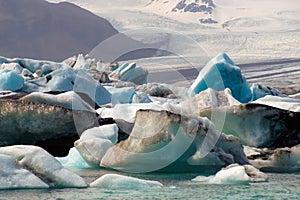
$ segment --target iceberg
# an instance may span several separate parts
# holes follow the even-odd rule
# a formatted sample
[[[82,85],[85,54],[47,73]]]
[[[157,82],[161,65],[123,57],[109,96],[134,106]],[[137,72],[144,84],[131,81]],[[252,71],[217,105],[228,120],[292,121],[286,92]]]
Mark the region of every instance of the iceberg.
[[[130,189],[134,190],[139,189],[157,188],[161,188],[164,186],[160,182],[141,179],[136,178],[122,175],[114,174],[105,174],[90,184],[91,187],[96,187],[108,189]]]
[[[252,97],[252,94],[248,84],[245,78],[241,73],[240,68],[234,65],[233,61],[224,53],[218,55],[210,61],[208,63],[204,68],[200,71],[198,76],[190,88],[190,94],[193,96],[207,89],[207,88],[211,88],[217,91],[224,90],[225,88],[229,88],[231,90],[233,97],[242,103],[246,103],[250,101]]]
[[[214,175],[212,176],[207,177],[203,176],[198,176],[195,178],[191,180],[194,181],[211,184],[248,184],[251,182],[266,182],[268,179],[267,175],[261,172],[257,169],[250,165],[243,165],[243,166],[236,164],[232,164],[221,170]]]
[[[116,124],[111,124],[113,125],[105,125],[98,127],[97,127],[84,131],[79,140],[77,140],[74,144],[75,147],[82,157],[89,165],[99,167],[99,165],[101,161],[107,150],[115,144],[117,143],[118,139],[118,128]]]
[[[281,172],[279,173],[288,172],[300,172],[300,144],[298,144],[298,145],[290,147],[278,148],[274,149],[262,148],[262,149],[250,147],[245,147],[244,149],[250,163],[255,167],[261,170],[261,171],[270,172]]]
[[[211,122],[206,119],[198,117],[186,117],[163,110],[159,111],[149,110],[137,110],[134,126],[128,138],[118,143],[108,150],[102,159],[100,166],[124,171],[137,173],[163,170],[175,172],[188,170],[215,170],[219,169],[223,166],[236,162],[244,164],[248,163],[247,159],[241,147],[241,144],[237,138],[232,136],[228,137],[218,132]],[[212,164],[208,162],[199,162],[208,154],[216,160],[217,160],[219,165]]]
[[[51,187],[62,188],[83,188],[88,187],[86,183],[81,177],[66,169],[53,157],[47,152],[39,147],[22,145],[15,145],[17,146],[0,147],[0,154],[11,156],[19,166],[29,170],[34,174],[44,181]]]
[[[261,98],[266,96],[268,95],[275,96],[279,96],[283,97],[287,96],[281,93],[277,90],[269,87],[264,86],[260,84],[255,83],[255,84],[252,85],[250,89],[251,89],[252,97],[252,101],[254,101]]]
[[[91,166],[87,163],[86,162],[82,157],[75,147],[72,147],[69,151],[68,155],[65,157],[56,157],[56,158],[64,167],[74,169],[80,169],[91,168]]]
[[[287,145],[295,145],[299,143],[299,127],[296,121],[299,121],[300,113],[287,110],[284,110],[266,105],[255,103],[250,103],[233,106],[229,106],[213,108],[205,108],[200,110],[200,116],[211,118],[212,113],[217,116],[221,115],[226,117],[221,119],[215,118],[213,123],[223,125],[222,132],[234,135],[240,138],[241,142],[245,145],[256,147],[275,147]]]
[[[1,137],[0,146],[19,144],[35,144],[40,141],[44,141],[50,139],[55,139],[60,137],[77,135],[87,129],[99,125],[96,116],[96,112],[80,111],[67,109],[54,105],[50,105],[36,102],[32,102],[21,100],[2,100],[0,103],[0,111],[1,115],[0,126],[2,127],[0,131]]]
[[[118,80],[129,82],[132,82],[138,85],[141,85],[147,83],[147,78],[148,74],[147,70],[145,70],[141,68],[136,66],[136,63],[124,63],[124,64],[120,66],[109,75],[109,77],[113,79]]]
[[[9,156],[0,154],[0,161],[1,165],[0,172],[0,189],[27,189],[31,188],[32,189],[36,189],[49,188],[49,186],[40,179],[28,171],[28,170],[20,168],[14,160]]]
[[[14,92],[22,89],[24,85],[24,81],[23,77],[16,72],[8,69],[2,69],[4,70],[0,70],[0,90],[9,90]]]

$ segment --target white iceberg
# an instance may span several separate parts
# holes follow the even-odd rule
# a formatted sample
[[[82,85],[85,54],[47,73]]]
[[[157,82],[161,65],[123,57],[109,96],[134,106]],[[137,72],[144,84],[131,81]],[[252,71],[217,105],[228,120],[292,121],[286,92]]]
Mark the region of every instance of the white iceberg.
[[[157,188],[161,188],[164,186],[160,182],[141,179],[136,178],[122,175],[114,174],[106,174],[101,177],[90,184],[91,187],[96,187],[108,189],[131,189],[135,190],[138,189]]]
[[[257,169],[250,165],[246,165],[242,166],[237,164],[232,164],[221,170],[214,175],[212,176],[207,177],[203,176],[197,176],[196,178],[192,179],[192,181],[203,182],[201,183],[212,184],[248,184],[251,182],[264,182],[268,180],[268,177]]]
[[[0,154],[0,161],[1,165],[0,172],[0,189],[27,189],[32,188],[30,189],[45,188],[49,188],[49,186],[40,179],[28,171],[28,170],[20,168],[14,160],[9,156]]]
[[[81,177],[66,169],[60,164],[60,162],[53,157],[47,152],[39,147],[33,146],[19,145],[14,146],[2,147],[0,149],[0,154],[11,156],[15,161],[18,165],[29,170],[34,174],[40,178],[47,184],[51,187],[66,188],[64,187],[78,188],[82,188],[87,187],[86,183]]]
[[[81,136],[79,140],[77,140],[74,144],[77,150],[87,163],[92,166],[99,166],[100,163],[107,150],[117,143],[118,137],[118,128],[116,124],[111,124],[113,125],[105,125],[86,130]]]
[[[190,92],[192,96],[193,96],[207,89],[207,88],[211,88],[218,91],[223,90],[226,88],[230,89],[234,98],[243,103],[249,102],[251,100],[252,96],[249,86],[245,78],[241,73],[240,68],[234,65],[233,61],[224,53],[217,56],[210,61],[200,72],[197,78],[194,82],[190,88]]]

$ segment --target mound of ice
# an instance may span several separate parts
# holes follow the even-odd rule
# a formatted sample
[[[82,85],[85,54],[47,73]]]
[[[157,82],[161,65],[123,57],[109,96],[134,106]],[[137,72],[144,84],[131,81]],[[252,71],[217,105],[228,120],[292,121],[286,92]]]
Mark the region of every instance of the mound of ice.
[[[190,88],[190,92],[192,96],[193,96],[207,89],[207,88],[211,88],[217,91],[223,91],[226,87],[230,89],[234,98],[240,102],[245,103],[250,101],[252,97],[251,91],[245,78],[241,73],[240,68],[234,65],[233,61],[224,53],[217,56],[207,63],[207,65],[200,71],[198,76]]]
[[[106,174],[101,177],[90,184],[91,187],[96,187],[110,189],[133,189],[133,190],[137,189],[156,188],[160,188],[164,185],[157,181],[153,181],[140,179],[132,177],[115,174]]]
[[[87,163],[86,162],[79,153],[75,147],[74,147],[70,149],[68,155],[65,157],[56,157],[56,158],[64,167],[69,168],[76,169],[80,169],[91,168],[91,166]]]
[[[78,188],[87,187],[87,185],[81,177],[66,169],[53,157],[47,152],[39,147],[22,145],[15,145],[17,146],[0,147],[0,154],[11,156],[15,161],[18,165],[29,170],[34,174],[40,178],[51,187],[73,187]]]
[[[22,76],[15,72],[11,70],[7,69],[2,69],[4,70],[0,70],[0,90],[4,90],[17,91],[22,89],[24,85],[24,80]]]
[[[232,164],[223,169],[218,172],[213,176],[206,177],[202,176],[199,176],[191,180],[205,183],[214,184],[248,184],[251,182],[263,182],[267,181],[268,177],[257,169],[250,165],[246,165],[242,166],[237,164]]]
[[[287,96],[281,93],[277,90],[269,87],[264,86],[260,84],[255,83],[255,84],[252,85],[250,89],[251,89],[252,97],[252,101],[254,101],[263,97],[268,96],[266,95],[279,96],[283,97]]]
[[[18,189],[39,188],[48,188],[49,186],[42,181],[42,180],[31,173],[28,170],[20,168],[13,159],[9,156],[0,154],[0,161],[1,165],[0,172],[0,189]]]

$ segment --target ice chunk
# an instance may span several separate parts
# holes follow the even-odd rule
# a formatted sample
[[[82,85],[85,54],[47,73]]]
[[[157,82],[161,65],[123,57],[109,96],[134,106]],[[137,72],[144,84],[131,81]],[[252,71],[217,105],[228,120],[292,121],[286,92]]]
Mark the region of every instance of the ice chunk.
[[[249,176],[247,174],[244,167],[242,166],[236,165],[238,166],[235,166],[223,169],[216,173],[216,175],[208,177],[199,176],[191,180],[193,181],[206,182],[206,183],[215,184],[249,184],[251,180]]]
[[[190,88],[190,92],[192,96],[193,96],[207,89],[207,88],[211,88],[218,91],[223,90],[228,87],[232,92],[233,97],[240,102],[245,103],[250,101],[252,97],[251,91],[245,78],[241,73],[239,67],[235,66],[233,62],[227,55],[223,53],[224,54],[220,54],[211,60],[200,72],[197,78]]]
[[[131,87],[116,88],[114,87],[109,86],[105,86],[105,89],[109,92],[110,92],[112,96],[111,98],[111,102],[113,105],[118,104],[128,103],[132,103],[133,97],[135,94],[135,90]]]
[[[251,164],[257,168],[263,171],[272,172],[300,172],[300,146],[299,144],[290,148],[287,147],[283,148],[276,148],[275,150],[271,149],[263,148],[264,149],[253,148],[247,147],[248,150],[246,152],[248,157]]]
[[[83,140],[95,138],[106,139],[110,140],[113,144],[117,143],[118,137],[118,126],[115,124],[108,124],[110,125],[105,125],[88,129],[82,133],[82,134],[80,137],[81,140]]]
[[[135,190],[136,189],[155,188],[160,188],[164,185],[157,181],[153,181],[135,178],[133,177],[126,176],[115,174],[106,174],[101,177],[90,184],[91,187],[95,187],[111,189],[131,189]]]
[[[89,70],[90,68],[91,62],[86,61],[86,60],[83,55],[84,54],[79,54],[77,58],[76,62],[73,68],[76,70],[81,69],[85,70]]]
[[[66,169],[60,164],[60,162],[53,157],[47,152],[39,147],[22,145],[15,145],[17,146],[0,147],[0,154],[4,154],[12,157],[16,161],[18,165],[23,167],[29,170],[37,176],[43,180],[51,187],[74,187],[78,188],[87,187],[87,185],[81,177]]]
[[[295,112],[300,112],[300,99],[295,99],[287,97],[273,96],[268,95],[255,101],[252,103],[256,103],[270,106],[281,109],[285,110],[289,110]]]
[[[263,97],[267,95],[278,96],[286,97],[284,96],[287,96],[281,93],[277,90],[269,87],[264,86],[260,84],[255,83],[255,84],[252,85],[250,89],[251,89],[252,97],[252,101],[254,101]]]
[[[79,153],[75,147],[74,147],[70,149],[68,155],[65,157],[56,157],[56,158],[64,167],[68,168],[77,169],[83,169],[92,167],[88,164],[86,162]]]
[[[113,144],[110,140],[106,139],[94,138],[90,138],[92,139],[78,140],[74,143],[74,145],[77,150],[84,159],[88,164],[94,167],[99,167],[99,165],[107,150],[113,146]]]
[[[17,63],[4,63],[1,65],[0,63],[0,69],[3,70],[1,69],[6,69],[14,71],[19,74],[21,74],[24,68],[22,67]]]
[[[239,137],[243,144],[255,147],[267,147],[285,145],[294,145],[299,143],[299,127],[297,123],[293,123],[299,119],[300,113],[276,108],[275,107],[256,103],[249,103],[234,106],[230,106],[213,108],[207,108],[200,110],[200,116],[211,118],[212,114],[216,116],[225,116],[225,118],[218,119],[217,117],[214,118],[214,123],[218,125],[222,124],[222,131],[227,134],[231,134]],[[280,97],[271,97],[275,99]]]
[[[113,146],[113,144],[117,143],[118,137],[118,128],[116,124],[111,124],[113,125],[106,125],[86,130],[81,136],[79,140],[76,141],[74,145],[80,154],[89,165],[94,166],[99,166],[100,163],[103,157],[108,149]]]
[[[111,94],[97,81],[91,76],[85,72],[81,70],[77,72],[76,77],[75,83],[73,89],[76,92],[87,94],[97,105],[101,105],[110,103],[111,101]]]
[[[24,84],[24,80],[22,76],[15,72],[8,69],[2,69],[4,70],[0,70],[0,90],[4,90],[17,91],[23,88]]]
[[[28,170],[20,168],[13,159],[9,156],[0,154],[0,161],[1,165],[0,172],[0,189],[18,189],[39,188],[48,188],[49,186],[42,181],[42,180],[31,173]]]
[[[147,71],[141,68],[136,66],[136,63],[125,63],[119,67],[110,74],[110,77],[113,79],[117,79],[122,81],[131,82],[132,82],[139,85],[147,83],[147,79],[148,73]]]
[[[228,88],[223,91],[216,91],[210,88],[208,88],[191,98],[183,101],[174,108],[180,109],[183,112],[188,113],[186,114],[192,113],[199,114],[201,109],[212,107],[216,107],[229,106],[242,104],[233,98],[231,92]]]

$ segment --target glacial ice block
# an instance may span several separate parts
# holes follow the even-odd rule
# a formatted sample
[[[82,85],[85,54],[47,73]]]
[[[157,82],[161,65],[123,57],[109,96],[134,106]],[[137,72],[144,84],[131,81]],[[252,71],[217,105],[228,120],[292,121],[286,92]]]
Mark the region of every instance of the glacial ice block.
[[[24,84],[24,80],[22,76],[15,72],[8,69],[2,69],[4,70],[0,70],[0,90],[9,90],[14,92],[19,90],[23,88]]]
[[[250,102],[252,95],[249,86],[245,78],[241,73],[240,68],[234,65],[233,61],[224,53],[217,56],[207,63],[205,67],[201,70],[197,78],[194,82],[190,88],[190,94],[193,96],[207,89],[207,88],[211,88],[218,91],[224,90],[225,88],[229,88],[232,92],[233,97],[242,103]]]
[[[86,163],[86,162],[79,153],[75,147],[74,147],[70,149],[68,155],[65,157],[56,157],[56,158],[64,167],[68,168],[77,169],[81,169],[90,168],[91,166]]]
[[[252,95],[252,101],[254,101],[261,98],[267,96],[267,95],[276,96],[285,97],[287,96],[281,93],[277,90],[269,87],[267,87],[263,85],[255,83],[255,84],[252,85],[250,89],[251,89]]]

